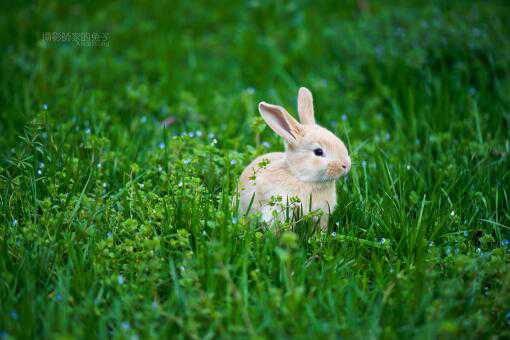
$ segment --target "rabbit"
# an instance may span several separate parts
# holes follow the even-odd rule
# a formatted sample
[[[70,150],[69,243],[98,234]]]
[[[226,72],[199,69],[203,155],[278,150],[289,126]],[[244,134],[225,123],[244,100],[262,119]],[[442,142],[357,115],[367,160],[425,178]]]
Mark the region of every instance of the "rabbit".
[[[269,127],[285,141],[285,152],[275,152],[262,155],[253,160],[243,171],[240,177],[238,186],[239,204],[241,211],[245,213],[260,213],[263,221],[270,223],[276,219],[284,220],[287,208],[281,204],[274,204],[276,199],[280,197],[282,203],[300,204],[304,214],[318,210],[322,212],[319,223],[324,231],[328,226],[328,214],[334,210],[336,205],[336,180],[348,173],[351,167],[351,160],[345,144],[331,132],[315,123],[313,100],[312,94],[306,87],[301,87],[298,92],[298,111],[300,122],[293,118],[283,107],[262,102],[258,106],[259,112]],[[293,209],[288,209],[291,214]]]

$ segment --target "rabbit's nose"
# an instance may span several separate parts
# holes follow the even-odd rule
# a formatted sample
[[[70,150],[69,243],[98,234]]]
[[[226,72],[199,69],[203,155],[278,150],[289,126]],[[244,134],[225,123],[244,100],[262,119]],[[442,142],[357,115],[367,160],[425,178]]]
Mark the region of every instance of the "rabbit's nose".
[[[345,173],[349,172],[349,171],[351,167],[351,163],[350,158],[348,158],[344,159],[341,163],[341,166]]]

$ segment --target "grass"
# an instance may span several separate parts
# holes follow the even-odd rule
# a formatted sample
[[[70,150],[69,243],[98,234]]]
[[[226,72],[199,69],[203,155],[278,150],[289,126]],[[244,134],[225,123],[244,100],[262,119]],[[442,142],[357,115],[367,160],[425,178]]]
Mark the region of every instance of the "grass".
[[[263,1],[206,3],[199,1],[163,5],[150,2],[63,4],[53,1],[42,4],[10,4],[0,16],[2,49],[0,87],[0,338],[132,338],[298,337],[303,338],[510,338],[510,163],[509,159],[510,89],[510,7],[504,2],[406,2],[406,6],[368,1],[368,11],[354,2],[302,1],[278,5]],[[298,86],[308,86],[315,94],[317,119],[347,142],[354,164],[348,179],[338,182],[338,207],[333,213],[327,233],[311,233],[311,220],[289,221],[270,231],[238,214],[233,203],[237,179],[244,166],[257,155],[282,148],[281,142],[261,122],[256,110],[259,100],[282,104],[294,113]],[[77,46],[72,42],[43,41],[43,32],[108,32],[108,46]],[[176,121],[165,127],[158,123],[170,117]]]

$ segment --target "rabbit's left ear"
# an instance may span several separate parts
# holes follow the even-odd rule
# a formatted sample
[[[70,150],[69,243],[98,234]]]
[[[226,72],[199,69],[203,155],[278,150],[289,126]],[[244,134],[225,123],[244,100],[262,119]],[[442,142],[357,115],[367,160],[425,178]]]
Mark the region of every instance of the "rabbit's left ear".
[[[313,102],[313,97],[311,92],[305,87],[300,87],[298,94],[298,111],[301,123],[307,125],[315,125],[314,111]]]

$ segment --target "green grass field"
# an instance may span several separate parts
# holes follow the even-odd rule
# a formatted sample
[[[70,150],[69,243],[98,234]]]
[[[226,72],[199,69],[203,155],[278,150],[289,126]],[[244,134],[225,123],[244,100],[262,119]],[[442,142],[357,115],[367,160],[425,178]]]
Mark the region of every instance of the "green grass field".
[[[28,4],[6,4],[0,16],[1,65],[0,86],[0,339],[9,338],[291,338],[510,338],[510,5],[504,1],[410,1],[406,3],[370,1],[297,1],[286,5],[255,1],[186,1],[163,5],[144,1]],[[327,233],[315,232],[311,217],[279,224],[268,230],[263,224],[238,214],[234,202],[238,175],[253,158],[266,152],[283,150],[283,143],[262,121],[256,107],[261,100],[283,105],[295,115],[297,90],[304,85],[314,92],[318,121],[344,139],[354,163],[348,178],[338,181],[338,208],[332,213]]]

